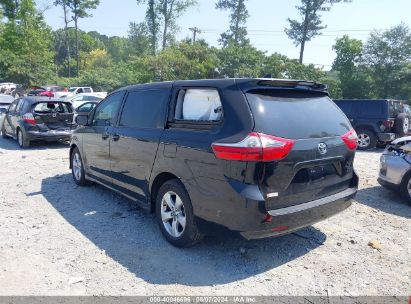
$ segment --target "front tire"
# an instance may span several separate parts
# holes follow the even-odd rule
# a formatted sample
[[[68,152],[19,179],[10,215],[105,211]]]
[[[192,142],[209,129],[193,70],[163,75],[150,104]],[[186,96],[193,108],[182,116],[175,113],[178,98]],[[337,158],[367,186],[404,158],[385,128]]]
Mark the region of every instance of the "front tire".
[[[78,148],[77,147],[72,151],[70,162],[71,160],[72,175],[74,180],[76,184],[82,187],[85,186],[89,185],[89,182],[86,180],[84,166],[81,155]]]
[[[407,201],[411,203],[411,171],[405,175],[401,184],[401,186],[400,190],[401,194]]]
[[[156,204],[156,213],[161,232],[168,242],[177,247],[181,248],[190,247],[201,240],[203,236],[199,231],[196,223],[190,198],[186,190],[179,180],[169,180],[162,185],[157,193]]]
[[[358,137],[358,149],[361,150],[369,150],[375,148],[377,144],[377,138],[375,134],[371,131],[365,129],[361,129],[357,131]]]
[[[30,146],[30,141],[28,140],[26,140],[24,133],[19,128],[17,131],[17,141],[21,149],[29,148]]]

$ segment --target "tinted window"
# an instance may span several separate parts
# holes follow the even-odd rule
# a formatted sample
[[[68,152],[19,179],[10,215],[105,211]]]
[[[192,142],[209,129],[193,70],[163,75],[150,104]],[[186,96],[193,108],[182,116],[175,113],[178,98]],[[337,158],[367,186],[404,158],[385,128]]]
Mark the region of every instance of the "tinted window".
[[[96,109],[95,114],[93,118],[92,125],[97,126],[102,126],[115,125],[117,116],[124,94],[124,92],[118,92],[111,95],[105,99],[101,105]]]
[[[84,88],[84,92],[87,93],[91,93],[91,89],[89,88]]]
[[[120,126],[132,128],[163,128],[165,123],[165,116],[169,94],[169,90],[151,90],[147,91],[140,91],[130,92],[125,103],[122,113],[122,116],[120,122]]]
[[[288,93],[284,94],[274,91],[264,90],[246,94],[254,117],[255,125],[255,131],[271,135],[292,139],[318,138],[338,136],[347,133],[351,128],[349,121],[342,111],[326,96],[306,95]]]

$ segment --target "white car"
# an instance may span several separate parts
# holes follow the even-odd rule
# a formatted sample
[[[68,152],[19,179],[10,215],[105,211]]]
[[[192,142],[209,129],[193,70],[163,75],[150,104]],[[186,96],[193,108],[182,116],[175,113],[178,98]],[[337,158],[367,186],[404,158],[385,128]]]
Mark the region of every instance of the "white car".
[[[67,98],[66,101],[71,102],[74,109],[76,109],[85,103],[91,101],[98,101],[98,102],[105,98],[107,95],[107,93],[82,93],[84,94],[79,94],[72,97]]]
[[[10,92],[15,89],[16,89],[17,85],[14,83],[0,83],[0,93],[9,92]]]

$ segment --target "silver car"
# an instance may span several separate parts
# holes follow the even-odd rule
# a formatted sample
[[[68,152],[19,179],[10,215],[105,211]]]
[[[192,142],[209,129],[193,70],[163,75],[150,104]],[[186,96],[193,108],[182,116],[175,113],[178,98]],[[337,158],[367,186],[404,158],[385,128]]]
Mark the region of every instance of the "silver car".
[[[381,167],[378,182],[385,187],[400,192],[407,200],[411,202],[411,136],[400,138],[391,143],[386,149],[381,157]]]

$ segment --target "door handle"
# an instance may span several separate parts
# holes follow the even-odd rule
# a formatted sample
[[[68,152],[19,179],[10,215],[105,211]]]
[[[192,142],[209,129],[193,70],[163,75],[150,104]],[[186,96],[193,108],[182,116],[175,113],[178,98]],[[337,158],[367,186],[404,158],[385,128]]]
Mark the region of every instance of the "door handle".
[[[107,133],[103,133],[102,135],[102,139],[105,140],[107,140],[109,138],[109,134]]]
[[[112,140],[115,141],[119,141],[120,139],[120,135],[116,134],[113,134],[112,136]]]

